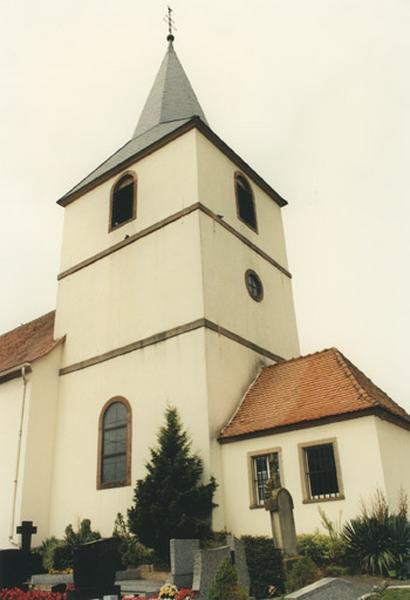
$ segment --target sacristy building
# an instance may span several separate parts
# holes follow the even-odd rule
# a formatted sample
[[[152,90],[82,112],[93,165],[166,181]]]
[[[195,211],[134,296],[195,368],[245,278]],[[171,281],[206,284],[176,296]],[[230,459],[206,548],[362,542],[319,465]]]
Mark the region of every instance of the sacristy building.
[[[263,489],[268,478],[289,489],[294,499],[297,531],[313,531],[320,523],[317,507],[322,506],[331,520],[356,516],[361,500],[379,488],[394,503],[401,488],[410,491],[406,458],[410,450],[410,416],[334,348],[299,358],[299,347],[281,213],[286,201],[241,158],[210,127],[174,49],[172,38],[131,140],[58,201],[65,214],[56,310],[0,336],[0,548],[16,544],[15,527],[22,520],[33,520],[39,529],[34,544],[51,535],[62,536],[66,525],[88,517],[104,536],[111,534],[117,512],[127,513],[136,480],[141,478],[168,405],[175,405],[204,465],[206,479],[213,474],[219,484],[212,524],[216,530],[226,528],[236,534],[270,534],[270,521],[263,507]]]

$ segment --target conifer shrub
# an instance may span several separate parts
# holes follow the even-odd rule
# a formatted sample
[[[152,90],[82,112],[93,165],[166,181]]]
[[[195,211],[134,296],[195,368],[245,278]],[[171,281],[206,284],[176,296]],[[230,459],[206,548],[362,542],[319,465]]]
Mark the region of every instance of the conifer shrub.
[[[283,564],[283,557],[282,553],[279,549],[275,548],[272,539],[264,536],[243,536],[242,539],[245,544],[246,559],[248,567],[250,579],[250,591],[253,596],[257,598],[266,598],[274,589],[278,592],[283,592],[285,584],[285,576]]]
[[[245,590],[239,585],[237,572],[235,567],[231,563],[229,559],[225,559],[217,571],[208,593],[208,600],[248,600],[248,596]]]
[[[209,537],[212,511],[214,505],[212,499],[217,485],[213,478],[206,484],[201,483],[203,469],[202,460],[191,452],[191,444],[187,432],[183,430],[176,408],[169,407],[165,414],[165,424],[159,432],[157,448],[151,450],[151,460],[146,464],[147,476],[137,482],[134,492],[134,504],[128,511],[128,523],[130,531],[136,535],[142,544],[154,549],[160,558],[168,563],[169,557],[169,539],[174,538],[195,538],[204,539]]]

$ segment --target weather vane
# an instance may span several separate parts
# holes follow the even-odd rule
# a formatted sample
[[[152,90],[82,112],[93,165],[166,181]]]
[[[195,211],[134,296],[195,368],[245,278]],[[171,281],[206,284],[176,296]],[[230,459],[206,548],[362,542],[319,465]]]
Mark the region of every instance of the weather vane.
[[[172,31],[176,31],[176,29],[174,21],[172,17],[172,14],[173,10],[169,5],[167,8],[167,14],[164,18],[164,21],[166,21],[168,25],[168,33],[167,40],[171,42],[175,39]]]

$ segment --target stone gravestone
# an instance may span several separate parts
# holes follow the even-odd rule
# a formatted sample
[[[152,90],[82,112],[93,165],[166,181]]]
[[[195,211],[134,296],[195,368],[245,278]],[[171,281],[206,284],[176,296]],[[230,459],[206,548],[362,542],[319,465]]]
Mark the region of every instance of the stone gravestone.
[[[171,582],[175,584],[178,588],[192,588],[193,578],[194,555],[197,550],[199,550],[199,539],[170,539],[170,546],[171,572]]]
[[[73,573],[74,589],[68,591],[68,600],[88,600],[92,598],[102,598],[105,596],[120,596],[120,586],[115,586],[116,569],[118,565],[118,538],[107,538],[80,545],[74,552],[73,559]]]
[[[225,546],[207,550],[197,550],[194,557],[194,572],[192,589],[196,594],[196,600],[207,600],[209,589],[215,576],[216,572],[226,558],[231,559],[231,551],[229,546]]]
[[[228,545],[213,549],[205,550],[197,550],[194,559],[194,574],[192,588],[196,595],[197,600],[207,600],[209,589],[221,564],[227,559],[231,560],[238,572],[238,578],[240,584],[249,594],[250,582],[245,553],[245,549],[243,541],[237,539],[232,536],[228,536]]]
[[[353,584],[349,581],[337,578],[325,578],[289,594],[284,597],[287,600],[357,600],[358,596],[354,589]]]
[[[294,506],[292,497],[289,491],[285,488],[272,488],[268,483],[266,487],[267,491],[265,502],[265,509],[270,512],[272,531],[275,547],[281,549],[286,557],[292,557],[298,555],[296,532],[293,511]]]
[[[231,557],[232,561],[236,568],[238,573],[238,579],[240,584],[246,591],[249,595],[250,585],[250,579],[246,560],[245,545],[243,540],[238,539],[231,535],[228,535],[227,541],[231,551]]]
[[[31,553],[31,535],[37,532],[37,528],[33,526],[32,521],[23,521],[21,525],[17,527],[16,533],[22,536],[22,545],[21,549],[6,549],[0,551],[0,588],[9,587],[18,587],[23,588],[28,587],[24,584],[34,573],[43,571],[41,556]]]

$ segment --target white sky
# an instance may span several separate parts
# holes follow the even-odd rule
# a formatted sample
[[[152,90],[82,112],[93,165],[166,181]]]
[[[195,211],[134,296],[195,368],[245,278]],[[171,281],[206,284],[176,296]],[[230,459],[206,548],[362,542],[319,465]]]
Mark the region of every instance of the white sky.
[[[335,345],[398,402],[410,411],[409,359],[410,317],[409,303],[410,217],[409,186],[410,162],[410,0],[172,0],[177,27],[175,47],[213,129],[290,202],[283,210],[302,352],[306,353]],[[0,332],[54,309],[62,229],[63,210],[54,202],[130,137],[166,49],[165,1],[151,0],[0,0],[0,249],[1,265]]]

